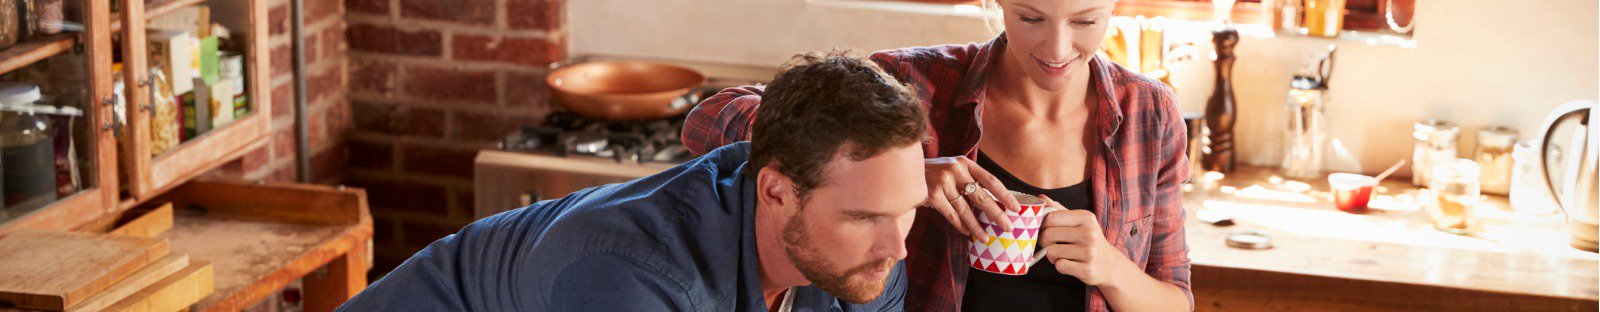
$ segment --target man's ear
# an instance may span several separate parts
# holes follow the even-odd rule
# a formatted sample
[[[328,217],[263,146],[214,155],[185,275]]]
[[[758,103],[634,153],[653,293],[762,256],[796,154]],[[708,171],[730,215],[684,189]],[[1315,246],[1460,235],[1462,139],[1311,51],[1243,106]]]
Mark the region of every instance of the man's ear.
[[[772,208],[792,206],[797,200],[794,193],[793,182],[790,178],[780,172],[775,165],[768,165],[762,167],[757,175],[757,198],[759,206]]]

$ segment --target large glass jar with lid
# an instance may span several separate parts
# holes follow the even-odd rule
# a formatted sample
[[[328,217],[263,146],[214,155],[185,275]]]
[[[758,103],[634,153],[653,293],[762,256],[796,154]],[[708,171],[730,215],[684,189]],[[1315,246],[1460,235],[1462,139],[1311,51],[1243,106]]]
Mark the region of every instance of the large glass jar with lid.
[[[1428,187],[1434,164],[1457,159],[1456,146],[1460,130],[1458,126],[1446,121],[1435,119],[1428,119],[1415,124],[1413,136],[1415,140],[1412,163],[1412,180],[1414,185],[1420,187]]]
[[[3,194],[3,203],[9,214],[41,207],[54,201],[57,195],[54,157],[53,126],[46,115],[12,109],[21,105],[31,105],[42,97],[37,86],[21,83],[0,84],[0,190]]]
[[[1328,99],[1328,86],[1315,78],[1304,76],[1297,76],[1292,82],[1287,101],[1286,112],[1287,117],[1284,158],[1282,162],[1283,173],[1290,178],[1303,179],[1313,179],[1321,176],[1323,171],[1324,158],[1328,129],[1325,121],[1324,106]]]
[[[22,16],[18,0],[0,0],[0,49],[5,49],[16,44],[21,36]]]
[[[1481,168],[1481,189],[1484,194],[1509,195],[1514,165],[1513,150],[1518,138],[1518,131],[1502,126],[1494,126],[1482,129],[1477,132],[1477,142],[1475,146],[1473,156]]]

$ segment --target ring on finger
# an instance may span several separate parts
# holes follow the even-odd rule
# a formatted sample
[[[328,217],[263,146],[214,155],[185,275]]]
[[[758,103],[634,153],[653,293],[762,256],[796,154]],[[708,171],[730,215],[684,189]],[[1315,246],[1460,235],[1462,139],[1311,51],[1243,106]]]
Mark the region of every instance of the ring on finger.
[[[963,199],[965,197],[962,195],[957,195],[957,196],[949,200],[950,205],[954,205],[955,202]]]
[[[975,182],[970,182],[965,184],[962,191],[961,195],[965,196],[969,196],[974,194],[981,189],[979,183]]]

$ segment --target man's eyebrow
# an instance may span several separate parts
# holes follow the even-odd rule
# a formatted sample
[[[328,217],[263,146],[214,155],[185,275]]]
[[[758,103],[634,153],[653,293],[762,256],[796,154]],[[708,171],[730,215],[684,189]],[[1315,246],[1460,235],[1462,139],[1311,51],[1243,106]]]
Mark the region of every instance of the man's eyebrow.
[[[890,214],[864,210],[854,209],[848,209],[843,211],[843,214],[849,217],[856,218],[870,218],[887,217],[891,216]]]

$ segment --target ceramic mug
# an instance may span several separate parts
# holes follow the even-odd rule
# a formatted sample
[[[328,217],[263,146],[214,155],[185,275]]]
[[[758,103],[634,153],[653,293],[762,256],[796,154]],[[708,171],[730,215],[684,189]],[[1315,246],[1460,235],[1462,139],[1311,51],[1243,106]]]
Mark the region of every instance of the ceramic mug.
[[[969,245],[969,263],[974,268],[993,273],[1009,275],[1025,275],[1033,263],[1044,258],[1044,249],[1034,252],[1041,229],[1042,221],[1048,213],[1063,209],[1057,208],[1046,208],[1045,201],[1039,197],[1013,191],[1009,194],[1016,199],[1020,207],[1020,211],[1005,210],[1005,214],[1014,227],[1010,232],[990,221],[985,214],[978,214],[977,219],[990,239],[987,244],[975,237],[971,238]]]

